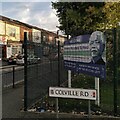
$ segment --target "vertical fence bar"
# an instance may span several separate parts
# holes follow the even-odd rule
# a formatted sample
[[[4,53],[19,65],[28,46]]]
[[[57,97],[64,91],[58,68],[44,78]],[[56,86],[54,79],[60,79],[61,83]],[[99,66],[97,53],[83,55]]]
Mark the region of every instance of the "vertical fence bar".
[[[27,32],[24,32],[24,111],[27,111]]]
[[[99,82],[99,78],[97,77],[95,77],[95,88],[97,91],[96,90],[97,94],[97,98],[95,102],[96,105],[100,106],[100,91]]]
[[[68,70],[68,87],[71,88],[71,70]]]
[[[50,71],[52,74],[52,60],[50,58]]]
[[[58,86],[60,86],[60,41],[58,41]],[[58,113],[59,105],[59,101],[57,97],[56,100],[56,118],[59,118]]]
[[[56,118],[59,118],[58,113],[58,98],[56,98]]]
[[[88,119],[90,119],[91,115],[91,104],[89,99],[88,101]]]
[[[60,73],[60,41],[58,41],[58,86],[60,86],[60,76],[61,78]]]
[[[117,78],[118,80],[117,75],[117,46],[116,42],[117,44],[116,39],[116,34],[117,36],[116,31],[116,29],[113,29],[113,34],[114,38],[113,43],[113,59],[114,63],[113,61],[114,65],[114,79],[113,77],[114,85],[114,116],[117,116]]]
[[[15,84],[15,66],[13,66],[13,89],[15,87],[14,82]]]
[[[117,57],[118,61],[117,59],[118,65],[118,86],[119,86],[120,86],[120,21],[119,23],[118,32],[117,44],[118,46],[117,50],[118,52]],[[120,102],[120,96],[119,97],[118,97],[118,102],[118,107],[119,105],[118,110],[118,112],[117,110],[119,117],[120,115],[120,107],[119,102],[120,104],[119,100]],[[120,95],[120,90],[119,87],[118,88],[118,94],[119,96]]]

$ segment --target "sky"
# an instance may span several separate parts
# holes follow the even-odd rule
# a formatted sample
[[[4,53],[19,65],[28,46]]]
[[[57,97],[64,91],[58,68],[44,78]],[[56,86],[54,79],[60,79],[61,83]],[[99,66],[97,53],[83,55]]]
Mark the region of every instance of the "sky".
[[[52,8],[51,2],[50,1],[42,2],[44,1],[40,2],[41,1],[33,2],[34,1],[30,2],[27,1],[23,2],[14,2],[16,1],[12,2],[8,1],[9,2],[1,2],[0,5],[1,12],[0,13],[2,15],[10,18],[13,19],[26,23],[31,25],[36,26],[40,28],[42,28],[46,30],[53,31],[53,32],[58,30],[59,29],[55,26],[59,26],[58,17],[56,15],[56,11],[53,9]]]

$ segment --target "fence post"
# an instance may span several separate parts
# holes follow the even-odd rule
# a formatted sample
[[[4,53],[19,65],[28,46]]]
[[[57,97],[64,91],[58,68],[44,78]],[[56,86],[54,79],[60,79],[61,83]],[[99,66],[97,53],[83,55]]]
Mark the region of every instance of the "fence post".
[[[60,87],[60,41],[58,39],[58,87]],[[59,100],[60,99],[56,98],[56,118],[59,118],[58,114],[59,106]]]
[[[60,41],[58,41],[58,86],[60,86],[60,76],[61,78],[60,73]]]
[[[89,99],[88,101],[88,119],[90,119],[91,115],[91,104]]]
[[[27,32],[24,32],[24,111],[27,111]]]
[[[117,62],[118,58],[117,54],[118,50],[117,52],[118,46],[117,48],[118,40],[117,42],[118,37],[117,39],[117,33],[116,29],[113,29],[114,38],[113,45],[113,56],[114,66],[114,70],[113,68],[114,72],[114,80],[113,78],[114,82],[114,116],[117,116],[117,96],[118,98],[117,94],[117,90],[118,78],[118,60]]]
[[[13,66],[13,89],[15,86],[14,87],[15,78],[15,66]]]
[[[50,57],[50,71],[52,74],[52,59]]]
[[[100,106],[100,91],[99,82],[99,78],[97,77],[95,77],[95,88],[97,91],[96,90],[97,94],[97,98],[95,102],[96,105]]]

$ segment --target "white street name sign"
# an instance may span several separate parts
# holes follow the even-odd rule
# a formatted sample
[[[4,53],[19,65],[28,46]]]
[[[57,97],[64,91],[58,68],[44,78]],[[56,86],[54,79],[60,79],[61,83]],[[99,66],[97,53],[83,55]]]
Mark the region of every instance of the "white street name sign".
[[[69,98],[84,99],[92,100],[96,100],[96,90],[88,89],[83,89],[69,88],[55,87],[49,87],[49,95],[50,97],[54,97]]]

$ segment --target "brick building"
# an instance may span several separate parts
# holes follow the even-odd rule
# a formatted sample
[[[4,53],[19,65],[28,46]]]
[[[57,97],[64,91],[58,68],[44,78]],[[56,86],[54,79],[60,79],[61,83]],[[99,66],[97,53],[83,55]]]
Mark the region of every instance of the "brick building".
[[[0,45],[2,48],[2,58],[5,60],[11,56],[12,55],[20,53],[18,52],[22,53],[23,52],[23,48],[22,48],[24,40],[24,32],[27,32],[27,37],[28,41],[33,43],[34,44],[41,44],[45,43],[47,45],[55,45],[57,40],[59,39],[62,43],[64,42],[66,38],[63,36],[57,36],[57,34],[50,31],[45,30],[36,26],[34,26],[21,22],[20,21],[5,17],[6,16],[0,16],[0,27],[1,25],[0,34]],[[45,49],[49,49],[48,46],[44,46],[43,48]],[[34,52],[33,53],[34,55]]]

